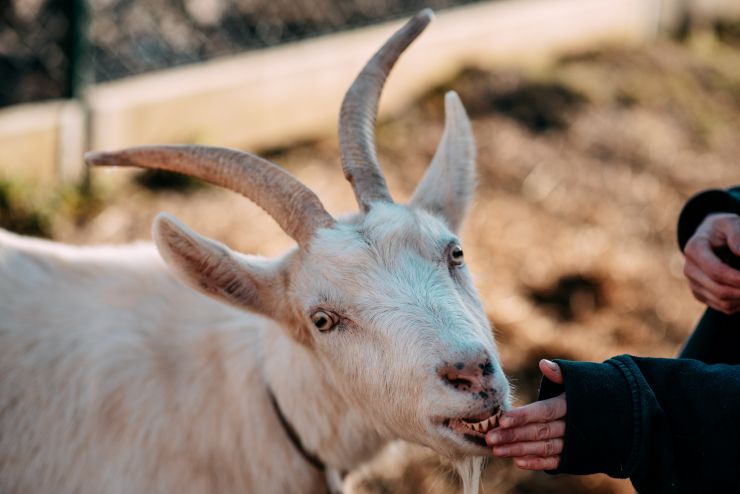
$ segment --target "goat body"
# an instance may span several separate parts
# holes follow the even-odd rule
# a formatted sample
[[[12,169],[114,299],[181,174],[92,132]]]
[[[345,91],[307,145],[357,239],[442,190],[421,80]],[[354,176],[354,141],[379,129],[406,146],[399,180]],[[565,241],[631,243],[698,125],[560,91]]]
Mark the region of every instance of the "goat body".
[[[2,492],[110,493],[149,492],[321,492],[322,476],[302,459],[284,434],[267,397],[264,370],[265,347],[280,345],[281,331],[270,330],[274,321],[235,309],[199,294],[174,279],[152,245],[90,248],[74,248],[0,232],[0,455],[0,484]],[[274,352],[272,358],[291,357]],[[284,404],[300,408],[302,403]]]
[[[243,255],[195,233],[168,215],[159,215],[152,230],[156,246],[74,247],[0,232],[0,493],[89,493],[317,493],[325,490],[327,481],[367,460],[389,440],[401,439],[425,445],[450,458],[486,455],[483,434],[501,408],[509,406],[509,385],[500,367],[490,326],[466,266],[456,233],[472,198],[474,150],[470,124],[455,93],[446,95],[446,130],[431,165],[408,206],[393,203],[375,157],[372,126],[383,80],[399,55],[432,18],[425,10],[395,34],[367,65],[346,96],[340,121],[343,167],[356,193],[361,212],[336,221],[310,190],[277,166],[242,151],[194,146],[157,146],[88,155],[88,163],[179,170],[243,193],[267,211],[299,245],[275,260]],[[295,429],[304,448],[318,456],[330,470],[324,473],[302,455],[279,415]]]

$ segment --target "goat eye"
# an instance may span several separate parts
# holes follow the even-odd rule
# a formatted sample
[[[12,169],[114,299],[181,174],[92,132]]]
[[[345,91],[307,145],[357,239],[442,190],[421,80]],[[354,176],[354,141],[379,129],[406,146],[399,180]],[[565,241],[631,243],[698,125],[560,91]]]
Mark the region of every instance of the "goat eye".
[[[458,245],[453,245],[449,252],[449,256],[450,262],[454,265],[459,266],[463,264],[464,260],[464,256],[462,248]]]
[[[321,310],[315,312],[311,315],[311,319],[318,330],[323,331],[328,331],[332,329],[337,325],[339,321],[337,316],[331,313]]]

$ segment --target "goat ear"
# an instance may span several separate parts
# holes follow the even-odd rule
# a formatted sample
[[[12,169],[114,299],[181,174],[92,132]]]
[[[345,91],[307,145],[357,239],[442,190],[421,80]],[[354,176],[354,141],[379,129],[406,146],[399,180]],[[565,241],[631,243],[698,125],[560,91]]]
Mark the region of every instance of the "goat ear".
[[[153,227],[153,237],[160,254],[181,281],[204,294],[242,309],[248,309],[274,318],[279,314],[275,302],[275,294],[279,289],[278,284],[283,282],[282,269],[274,264],[251,262],[219,243],[202,237],[181,223],[171,215],[162,213],[155,219]]]
[[[412,196],[411,205],[424,209],[445,219],[449,227],[454,231],[458,230],[464,218],[472,198],[475,185],[475,144],[469,119],[458,96],[453,90],[445,95],[445,109],[446,119],[444,132],[428,170]]]

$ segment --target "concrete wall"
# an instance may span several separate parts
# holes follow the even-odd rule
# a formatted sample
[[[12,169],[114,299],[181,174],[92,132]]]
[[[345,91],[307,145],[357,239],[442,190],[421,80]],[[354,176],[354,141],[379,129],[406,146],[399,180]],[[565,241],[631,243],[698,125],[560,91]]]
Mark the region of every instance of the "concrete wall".
[[[86,100],[87,112],[79,102],[56,102],[20,106],[0,111],[0,175],[12,173],[45,180],[78,178],[83,170],[81,155],[84,149],[111,149],[151,143],[196,143],[239,147],[255,151],[334,133],[342,95],[362,65],[403,21],[399,21],[255,52],[97,85],[89,89]],[[558,55],[604,43],[639,43],[653,39],[661,25],[673,25],[689,4],[681,0],[508,0],[471,5],[441,12],[427,30],[404,55],[388,81],[381,106],[381,114],[395,113],[429,88],[449,80],[464,67],[518,66],[542,62]],[[690,0],[704,6],[705,16],[724,12],[722,4],[740,5],[736,0]]]
[[[196,142],[258,149],[323,135],[334,130],[342,96],[354,77],[369,57],[401,23],[395,22],[379,26],[201,64],[99,86],[90,93],[90,103],[95,112],[92,147],[102,149],[156,142]],[[382,107],[387,112],[395,111],[431,86],[449,79],[464,65],[512,64],[535,58],[548,57],[575,47],[608,40],[635,41],[643,38],[646,29],[644,0],[521,0],[514,2],[482,4],[442,13],[403,57],[389,80]]]

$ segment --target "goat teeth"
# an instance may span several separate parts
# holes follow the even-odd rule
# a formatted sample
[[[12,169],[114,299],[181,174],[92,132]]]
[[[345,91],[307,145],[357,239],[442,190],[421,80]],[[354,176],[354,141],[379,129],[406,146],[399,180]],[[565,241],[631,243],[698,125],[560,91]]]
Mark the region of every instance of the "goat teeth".
[[[466,428],[470,429],[477,432],[486,433],[489,429],[489,419],[482,420],[484,421],[474,423],[466,422],[462,421]]]
[[[471,422],[464,420],[458,419],[458,422],[467,429],[480,433],[485,434],[490,430],[497,426],[500,412],[479,422]]]

